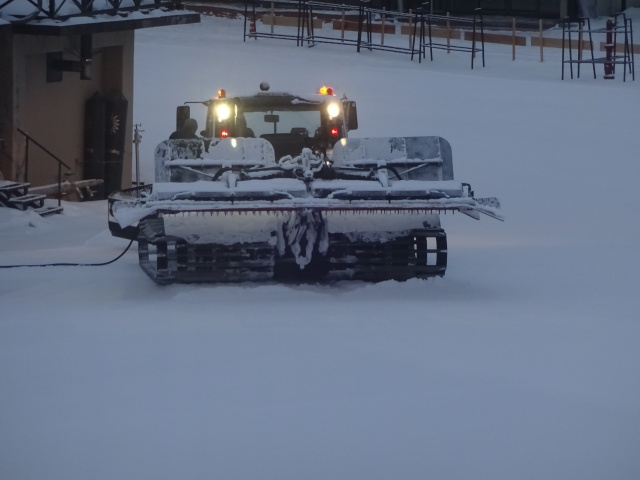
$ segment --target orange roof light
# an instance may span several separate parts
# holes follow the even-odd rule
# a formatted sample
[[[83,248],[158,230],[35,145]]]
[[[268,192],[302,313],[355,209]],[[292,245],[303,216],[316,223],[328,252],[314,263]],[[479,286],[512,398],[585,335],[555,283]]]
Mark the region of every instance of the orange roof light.
[[[226,91],[223,89],[218,89],[217,94],[217,98],[226,98]]]
[[[328,87],[323,85],[319,88],[318,93],[321,95],[325,95],[334,96],[334,91],[333,87]]]

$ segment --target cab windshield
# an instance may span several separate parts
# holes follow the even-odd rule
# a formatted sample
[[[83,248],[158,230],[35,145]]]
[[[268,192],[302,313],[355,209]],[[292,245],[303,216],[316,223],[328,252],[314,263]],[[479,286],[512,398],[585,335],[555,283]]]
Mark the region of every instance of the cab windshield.
[[[255,112],[245,112],[244,117],[247,129],[256,137],[260,137],[264,135],[294,133],[309,137],[313,137],[320,134],[321,130],[321,114],[319,110],[275,110]]]

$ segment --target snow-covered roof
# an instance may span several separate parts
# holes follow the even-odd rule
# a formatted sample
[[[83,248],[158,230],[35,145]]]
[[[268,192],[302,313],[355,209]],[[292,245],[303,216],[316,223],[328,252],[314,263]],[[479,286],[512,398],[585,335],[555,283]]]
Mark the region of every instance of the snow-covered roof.
[[[88,9],[94,12],[102,12],[126,9],[143,8],[155,8],[155,0],[94,0],[90,7],[84,6],[71,0],[49,0],[45,1],[21,0],[9,0],[1,9],[3,14],[19,17],[29,16],[36,12],[41,16],[45,15],[51,17],[65,17],[85,14]]]
[[[37,6],[27,0],[11,0],[0,8],[0,22],[12,24],[14,30],[18,33],[63,34],[126,30],[178,24],[197,23],[201,20],[199,13],[187,10],[176,10],[172,4],[162,3],[157,5],[154,0],[123,0],[112,2],[105,0],[94,0],[91,11],[81,8],[74,2],[67,0],[53,0],[53,2],[41,3]]]

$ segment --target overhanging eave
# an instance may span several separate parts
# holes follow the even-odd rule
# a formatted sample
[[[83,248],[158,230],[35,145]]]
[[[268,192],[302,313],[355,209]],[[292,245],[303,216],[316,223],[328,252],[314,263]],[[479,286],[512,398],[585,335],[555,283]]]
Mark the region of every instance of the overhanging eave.
[[[101,33],[133,30],[147,28],[196,23],[200,23],[200,14],[195,12],[181,10],[183,11],[163,12],[151,11],[151,13],[135,12],[130,12],[124,16],[120,13],[114,16],[101,15],[94,17],[74,17],[65,21],[43,20],[21,24],[11,23],[12,31],[18,34],[59,36],[66,35]]]

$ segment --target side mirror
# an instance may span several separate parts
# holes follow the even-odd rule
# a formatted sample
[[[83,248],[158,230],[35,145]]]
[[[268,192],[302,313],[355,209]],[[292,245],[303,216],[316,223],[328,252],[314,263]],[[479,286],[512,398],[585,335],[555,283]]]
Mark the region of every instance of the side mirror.
[[[184,125],[185,121],[190,117],[190,107],[187,105],[182,105],[177,107],[176,112],[176,130],[181,129]]]
[[[358,129],[358,124],[356,102],[354,101],[346,100],[342,102],[343,104],[343,110],[345,114],[345,117],[347,129],[349,131]]]

